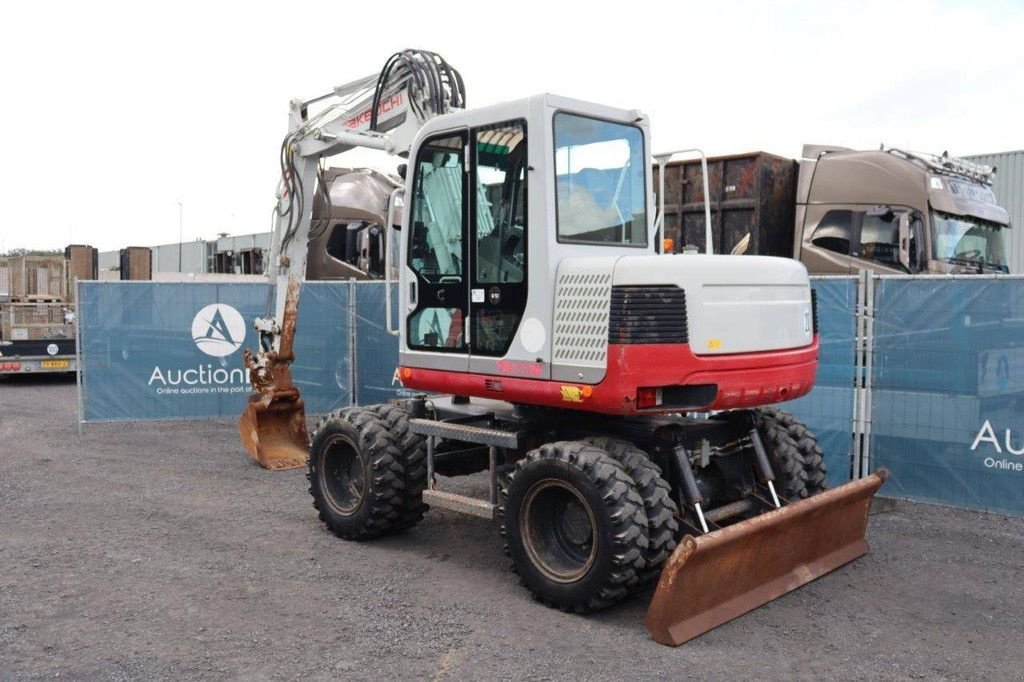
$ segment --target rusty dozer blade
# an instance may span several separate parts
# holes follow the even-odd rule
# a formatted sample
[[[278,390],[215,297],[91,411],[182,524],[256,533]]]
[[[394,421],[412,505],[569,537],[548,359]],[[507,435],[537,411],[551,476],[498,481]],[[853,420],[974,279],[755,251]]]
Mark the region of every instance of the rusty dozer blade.
[[[646,624],[653,638],[660,643],[673,646],[679,645],[793,590],[867,553],[865,536],[871,499],[889,475],[884,468],[872,475],[698,537],[686,536],[666,563],[646,617]]]

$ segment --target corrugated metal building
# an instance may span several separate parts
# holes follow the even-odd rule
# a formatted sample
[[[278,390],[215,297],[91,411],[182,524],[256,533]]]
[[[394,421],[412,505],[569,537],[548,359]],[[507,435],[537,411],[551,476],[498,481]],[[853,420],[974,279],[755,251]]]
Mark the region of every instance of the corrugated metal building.
[[[203,241],[175,243],[150,247],[153,254],[153,272],[205,273],[209,271],[209,266],[212,253],[212,243]]]
[[[998,201],[1010,213],[1011,229],[1006,239],[1010,272],[1014,274],[1024,274],[1024,150],[967,156],[969,160],[997,168],[993,184],[993,191]]]
[[[246,235],[224,237],[214,241],[199,241],[165,244],[151,247],[153,273],[179,273],[192,274],[211,273],[262,274],[269,256],[272,233],[266,232]],[[119,265],[119,250],[99,252],[99,267],[102,279],[117,279],[117,269]]]

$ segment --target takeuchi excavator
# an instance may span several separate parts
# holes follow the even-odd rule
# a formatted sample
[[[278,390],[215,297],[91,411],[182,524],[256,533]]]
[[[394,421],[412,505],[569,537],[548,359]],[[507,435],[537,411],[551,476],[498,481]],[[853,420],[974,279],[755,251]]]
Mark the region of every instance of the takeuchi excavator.
[[[547,94],[468,110],[460,74],[436,53],[411,50],[392,55],[380,74],[338,88],[320,99],[292,102],[290,130],[282,145],[275,248],[276,297],[270,316],[255,321],[261,348],[245,354],[254,391],[239,426],[247,451],[266,468],[306,466],[315,508],[326,527],[343,539],[360,541],[411,529],[431,505],[498,521],[513,568],[533,595],[547,605],[574,612],[599,610],[656,584],[646,623],[656,641],[676,646],[863,555],[869,503],[886,478],[885,470],[828,490],[822,451],[807,425],[774,405],[806,395],[813,386],[819,346],[814,294],[803,264],[779,257],[659,254],[648,119],[645,114]],[[313,205],[326,200],[324,158],[358,147],[382,150],[408,159],[382,206],[352,205],[352,220],[384,215],[388,331],[398,337],[400,363],[396,371],[409,398],[328,413],[307,436],[302,400],[290,377],[296,314],[308,245],[325,228]],[[444,489],[446,477],[486,472],[487,493],[479,498]],[[345,218],[345,207],[334,204],[331,218]],[[397,311],[390,294],[397,280]]]

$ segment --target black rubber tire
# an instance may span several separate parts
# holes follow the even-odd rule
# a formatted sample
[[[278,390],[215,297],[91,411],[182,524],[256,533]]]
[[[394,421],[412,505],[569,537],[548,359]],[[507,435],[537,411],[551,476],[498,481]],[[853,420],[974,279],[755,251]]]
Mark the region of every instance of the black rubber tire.
[[[798,418],[794,415],[785,411],[768,407],[765,411],[784,427],[799,449],[804,460],[804,468],[807,475],[806,486],[809,496],[815,495],[822,492],[828,488],[826,481],[827,471],[824,461],[824,454],[814,433]]]
[[[553,442],[529,452],[510,473],[507,488],[502,491],[503,522],[501,528],[506,553],[511,557],[513,569],[538,602],[567,611],[581,613],[605,608],[626,597],[637,583],[639,572],[644,569],[647,546],[647,521],[642,499],[636,491],[634,482],[621,465],[601,449],[581,441]],[[568,581],[557,581],[550,578],[534,563],[524,542],[523,519],[530,510],[524,508],[525,499],[537,485],[553,480],[572,488],[592,515],[592,558],[579,578]]]
[[[808,497],[807,478],[804,459],[796,443],[789,434],[788,430],[777,420],[771,410],[757,410],[756,414],[758,430],[768,455],[775,478],[776,493],[792,501]]]
[[[596,436],[585,440],[600,448],[619,462],[634,481],[636,490],[641,496],[648,521],[648,547],[645,555],[646,565],[639,575],[639,583],[643,585],[656,579],[660,574],[662,565],[675,549],[679,535],[679,525],[676,519],[678,508],[672,497],[670,485],[663,479],[660,467],[652,461],[644,451],[627,441],[607,436]]]
[[[393,524],[392,530],[399,531],[411,528],[421,521],[429,506],[423,502],[422,495],[427,486],[426,441],[424,437],[411,431],[409,425],[409,415],[405,409],[395,404],[381,404],[370,407],[385,424],[400,451],[403,468],[403,482],[402,503],[398,518]]]
[[[309,490],[321,521],[338,537],[349,540],[364,540],[381,536],[392,529],[403,507],[404,471],[401,461],[401,451],[384,422],[372,410],[363,408],[351,408],[331,413],[320,420],[312,433],[308,470]],[[335,444],[350,447],[361,466],[363,488],[357,507],[348,512],[335,503],[329,490],[330,468],[324,465],[331,448]]]

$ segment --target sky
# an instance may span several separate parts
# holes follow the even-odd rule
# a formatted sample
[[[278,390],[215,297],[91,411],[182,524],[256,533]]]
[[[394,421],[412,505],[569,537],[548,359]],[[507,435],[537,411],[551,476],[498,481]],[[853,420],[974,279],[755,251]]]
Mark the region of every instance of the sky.
[[[293,2],[7,3],[0,29],[0,198],[6,210],[0,217],[0,252],[15,248],[60,248],[69,243],[88,243],[102,250],[177,242],[180,228],[183,240],[268,231],[279,173],[278,154],[291,98],[308,99],[357,78],[377,73],[390,53],[410,46],[439,52],[463,74],[470,108],[547,92],[643,111],[651,117],[653,150],[699,147],[710,155],[761,150],[796,158],[805,142],[875,149],[880,144],[961,155],[1024,149],[1024,2],[940,2],[932,0],[841,2],[622,2],[412,3]],[[394,167],[394,159],[355,152],[335,159],[334,164]]]

